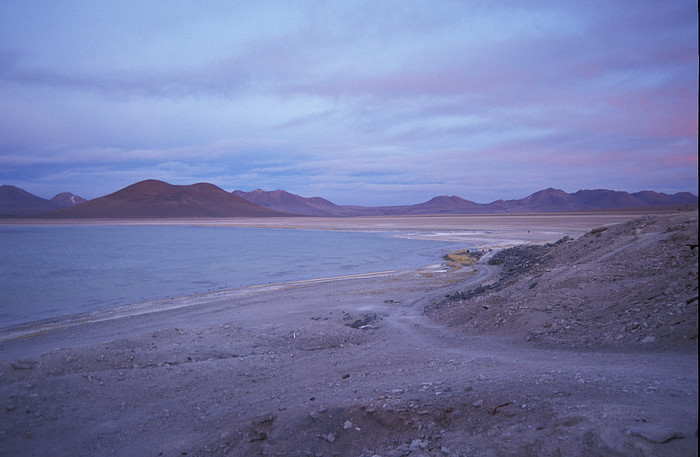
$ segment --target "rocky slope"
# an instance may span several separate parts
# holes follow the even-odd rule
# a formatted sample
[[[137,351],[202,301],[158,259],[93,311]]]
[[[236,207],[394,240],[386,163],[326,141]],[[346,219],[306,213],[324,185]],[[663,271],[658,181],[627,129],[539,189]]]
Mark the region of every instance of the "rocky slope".
[[[697,211],[666,216],[646,216],[617,226],[596,228],[577,240],[563,239],[556,243],[542,246],[520,246],[495,253],[488,262],[502,266],[499,280],[484,287],[460,291],[427,308],[426,313],[438,321],[462,328],[466,333],[497,334],[547,345],[586,347],[620,347],[671,348],[697,350],[698,320],[698,231]]]

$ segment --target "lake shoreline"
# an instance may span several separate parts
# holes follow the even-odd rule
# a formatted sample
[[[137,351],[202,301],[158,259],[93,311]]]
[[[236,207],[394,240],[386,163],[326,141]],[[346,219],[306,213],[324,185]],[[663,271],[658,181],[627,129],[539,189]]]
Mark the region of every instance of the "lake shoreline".
[[[249,296],[258,293],[324,283],[375,278],[393,277],[408,274],[429,274],[447,271],[440,265],[434,265],[412,270],[390,270],[339,276],[335,276],[237,287],[174,297],[162,298],[126,304],[79,313],[62,315],[18,324],[0,328],[0,342],[28,338],[49,333],[58,332],[80,325],[86,325],[130,317],[128,318],[149,314],[166,312],[183,308]]]
[[[563,261],[534,279],[530,270],[511,277],[507,286],[494,287],[503,277],[499,266],[488,264],[488,256],[474,265],[455,270],[440,268],[288,284],[241,293],[209,294],[184,305],[155,312],[132,313],[0,342],[0,446],[9,455],[160,455],[164,456],[341,455],[451,456],[466,455],[697,455],[697,350],[665,348],[661,335],[656,343],[640,341],[643,325],[629,327],[630,340],[614,340],[617,345],[599,349],[542,321],[542,341],[528,338],[534,323],[519,323],[518,332],[502,329],[522,312],[525,317],[557,316],[556,326],[563,330],[579,321],[564,322],[556,301],[583,288],[620,287],[609,269],[628,258],[629,247],[654,258],[639,260],[653,266],[678,250],[685,254],[697,231],[697,213],[670,220],[651,218],[602,230],[595,219],[582,239],[554,246],[558,256],[590,254],[591,278],[612,278],[601,284],[577,273],[587,263]],[[613,263],[597,263],[612,241],[625,246]],[[485,333],[470,324],[478,314],[491,313]],[[552,298],[540,296],[540,288],[548,294],[559,281],[568,289]],[[633,294],[642,291],[649,277],[631,278]],[[487,290],[470,301],[463,292],[476,291]],[[666,318],[668,307],[661,302],[659,316]],[[651,253],[644,240],[661,247]],[[697,298],[684,306],[697,309]],[[626,243],[638,236],[640,245]],[[608,323],[623,325],[612,317]]]
[[[69,225],[65,226],[0,226],[0,326],[4,327],[25,322],[167,298],[184,296],[250,286],[398,269],[418,268],[438,261],[445,251],[462,244],[441,239],[413,239],[394,232],[297,230],[293,229],[177,225],[169,226],[141,226]]]
[[[277,229],[393,233],[397,237],[412,239],[468,243],[472,249],[493,250],[522,244],[554,242],[564,236],[579,236],[592,228],[622,222],[638,216],[636,212],[628,213],[592,212],[592,213],[489,215],[394,216],[342,218],[314,217],[283,218],[187,219],[116,219],[84,220],[0,219],[0,226],[32,227],[71,226],[125,227],[138,226],[183,226],[269,228]],[[71,322],[88,321],[110,315],[118,314],[123,310],[148,307],[154,308],[172,306],[174,302],[182,302],[193,296],[214,296],[232,291],[253,290],[257,288],[296,281],[284,281],[277,283],[250,284],[182,295],[157,297],[83,312],[71,313],[0,326],[0,340],[11,334],[32,333],[34,327],[46,329]],[[322,281],[333,279],[320,277],[301,281]],[[377,272],[368,272],[371,276]]]

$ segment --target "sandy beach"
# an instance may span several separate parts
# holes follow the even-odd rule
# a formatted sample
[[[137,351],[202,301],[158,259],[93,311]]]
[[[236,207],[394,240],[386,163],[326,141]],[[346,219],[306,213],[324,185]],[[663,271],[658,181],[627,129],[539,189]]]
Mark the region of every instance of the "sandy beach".
[[[696,455],[698,390],[697,337],[697,216],[696,212],[657,216],[628,213],[370,218],[292,218],[241,220],[151,221],[155,223],[181,223],[347,230],[409,230],[410,236],[469,241],[488,251],[476,264],[453,270],[445,266],[243,288],[132,305],[109,310],[0,329],[0,455],[210,456],[294,455],[305,456],[403,456],[640,455],[647,456]],[[509,262],[493,263],[497,248],[524,243],[550,244],[529,268],[509,273]],[[611,298],[590,317],[567,313],[573,303],[586,310],[603,301],[594,291]],[[669,267],[642,274],[642,266],[652,263]],[[635,308],[646,320],[620,311]],[[531,264],[524,253],[513,264]],[[630,292],[648,288],[647,296]],[[553,245],[565,236],[575,240]],[[663,311],[654,315],[645,305]],[[619,272],[630,271],[628,281]]]

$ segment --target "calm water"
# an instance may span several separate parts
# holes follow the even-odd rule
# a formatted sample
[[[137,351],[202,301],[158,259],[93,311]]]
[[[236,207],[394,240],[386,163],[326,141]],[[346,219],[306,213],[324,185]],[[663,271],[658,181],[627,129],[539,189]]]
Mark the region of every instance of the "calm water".
[[[378,233],[187,226],[40,226],[0,227],[0,327],[46,318],[154,299],[185,295],[235,287],[395,269],[413,268],[438,263],[441,255],[459,247],[453,243],[397,238],[387,233]]]

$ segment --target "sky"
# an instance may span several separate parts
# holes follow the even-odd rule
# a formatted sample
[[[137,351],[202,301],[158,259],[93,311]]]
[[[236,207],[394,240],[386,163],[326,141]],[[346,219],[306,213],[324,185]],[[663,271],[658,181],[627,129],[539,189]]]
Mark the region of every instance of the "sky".
[[[226,190],[283,189],[306,197],[321,196],[336,203],[377,206],[421,203],[437,195],[456,195],[479,203],[520,198],[550,186],[570,192],[601,188],[627,191],[698,192],[698,3],[689,0],[493,1],[446,0],[296,1],[121,0],[117,2],[58,0],[0,0],[0,184],[14,185],[47,199],[67,190],[90,200],[144,179],[159,179],[175,184],[212,183]]]

